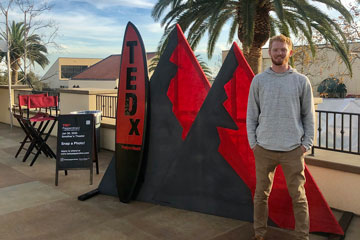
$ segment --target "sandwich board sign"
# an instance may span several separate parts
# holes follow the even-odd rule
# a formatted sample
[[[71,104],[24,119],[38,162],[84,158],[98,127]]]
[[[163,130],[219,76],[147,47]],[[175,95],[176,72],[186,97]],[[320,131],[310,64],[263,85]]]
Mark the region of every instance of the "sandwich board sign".
[[[92,184],[93,174],[94,139],[94,118],[93,114],[69,114],[65,115],[59,115],[58,120],[58,130],[56,164],[56,172],[55,185],[58,186],[58,171],[63,170],[86,169],[90,169],[90,184]]]

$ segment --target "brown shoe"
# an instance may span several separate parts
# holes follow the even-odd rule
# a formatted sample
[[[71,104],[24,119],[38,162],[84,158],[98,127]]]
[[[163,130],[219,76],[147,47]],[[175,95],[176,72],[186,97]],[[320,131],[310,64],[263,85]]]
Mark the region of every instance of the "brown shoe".
[[[264,237],[260,236],[255,236],[255,238],[254,236],[252,240],[265,240]]]

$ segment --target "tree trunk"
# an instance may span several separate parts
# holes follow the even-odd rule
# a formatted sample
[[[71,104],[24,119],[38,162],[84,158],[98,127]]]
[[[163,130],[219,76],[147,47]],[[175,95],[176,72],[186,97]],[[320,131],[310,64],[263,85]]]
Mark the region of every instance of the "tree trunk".
[[[263,2],[258,4],[256,11],[254,31],[254,37],[252,42],[250,46],[246,46],[244,43],[242,35],[241,37],[242,27],[241,23],[239,20],[238,37],[242,43],[243,47],[243,52],[245,57],[253,71],[256,75],[262,71],[262,48],[268,40],[270,36],[270,13],[271,5],[270,1]],[[241,17],[238,18],[241,20]]]
[[[11,75],[12,83],[13,85],[17,84],[18,80],[18,72],[19,66],[18,61],[20,60],[14,60],[13,62],[12,60],[11,69]]]
[[[252,46],[251,46],[249,50],[250,51],[244,52],[244,56],[254,73],[255,74],[257,74],[261,72],[262,70],[262,50],[261,46],[260,48]]]

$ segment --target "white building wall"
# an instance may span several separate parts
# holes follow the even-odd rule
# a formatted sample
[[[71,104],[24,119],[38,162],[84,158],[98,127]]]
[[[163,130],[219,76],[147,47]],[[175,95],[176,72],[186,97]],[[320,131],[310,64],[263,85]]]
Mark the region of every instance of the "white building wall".
[[[47,84],[49,88],[60,88],[59,75],[59,60],[58,58],[55,62],[48,70],[43,76],[40,81]]]
[[[70,86],[69,83],[69,79],[65,78],[61,78],[61,67],[62,65],[66,65],[73,66],[73,65],[80,66],[88,66],[88,67],[102,60],[103,59],[97,58],[58,58],[55,62],[48,70],[40,80],[47,84],[50,88],[67,88]]]
[[[351,76],[344,63],[340,59],[337,53],[329,48],[324,47],[320,46],[316,53],[315,59],[311,58],[311,53],[307,53],[310,57],[302,59],[297,59],[295,67],[297,71],[307,76],[311,82],[313,88],[314,96],[319,96],[317,89],[318,85],[325,79],[331,77],[335,77],[343,81],[347,88],[347,94],[360,95],[360,59],[353,58],[352,67],[353,74]],[[263,69],[271,66],[271,60],[268,53],[268,49],[263,49]],[[354,43],[350,45],[350,52],[353,50],[355,53],[355,49],[360,49],[360,43]],[[350,58],[353,57],[351,53]]]
[[[108,89],[115,89],[116,86],[117,88],[118,80],[74,80],[70,79],[69,81],[68,79],[69,88],[73,88],[74,84],[75,86],[79,86],[79,88],[89,88]]]

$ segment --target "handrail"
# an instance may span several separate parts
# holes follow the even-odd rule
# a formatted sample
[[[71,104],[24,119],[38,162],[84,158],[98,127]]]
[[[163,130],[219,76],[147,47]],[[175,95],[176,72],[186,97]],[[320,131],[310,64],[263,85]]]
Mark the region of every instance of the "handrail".
[[[354,154],[360,155],[360,114],[356,113],[346,112],[338,112],[332,111],[316,110],[317,122],[317,130],[316,128],[317,140],[312,149],[312,155],[315,149],[322,149],[339,152]]]
[[[360,114],[348,112],[338,112],[332,111],[316,110],[317,120],[317,127],[316,132],[317,136],[317,140],[312,148],[312,155],[314,155],[316,149],[321,149],[339,152],[354,154],[360,155]],[[102,117],[112,118],[116,119],[117,97],[118,96],[96,95],[96,103],[97,109],[102,111]]]
[[[102,117],[111,118],[115,119],[116,117],[117,100],[117,96],[100,95],[96,95],[96,109],[102,111]]]

